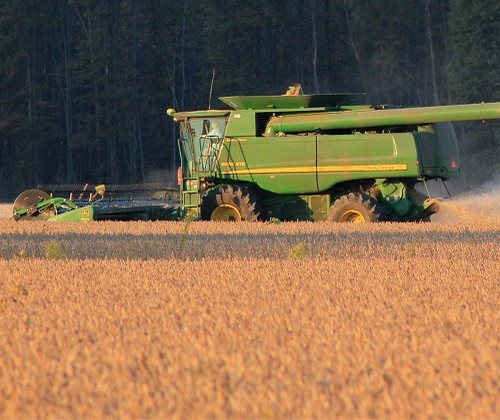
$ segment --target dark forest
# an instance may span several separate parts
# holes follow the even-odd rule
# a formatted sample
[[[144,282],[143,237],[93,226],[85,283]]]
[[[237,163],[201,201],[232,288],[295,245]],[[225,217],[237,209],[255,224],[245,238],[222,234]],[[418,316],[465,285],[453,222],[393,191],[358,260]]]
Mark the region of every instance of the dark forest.
[[[164,114],[167,107],[183,110],[208,108],[213,75],[212,108],[220,107],[217,96],[247,94],[282,94],[291,82],[300,82],[305,93],[366,92],[371,103],[411,106],[500,101],[500,2],[483,0],[191,0],[0,0],[0,197],[11,197],[21,190],[42,183],[114,183],[169,182],[176,165],[176,132],[171,119]],[[499,171],[500,123],[494,122],[456,124],[461,145],[463,170],[473,184]],[[481,177],[474,172],[476,167],[482,167]]]

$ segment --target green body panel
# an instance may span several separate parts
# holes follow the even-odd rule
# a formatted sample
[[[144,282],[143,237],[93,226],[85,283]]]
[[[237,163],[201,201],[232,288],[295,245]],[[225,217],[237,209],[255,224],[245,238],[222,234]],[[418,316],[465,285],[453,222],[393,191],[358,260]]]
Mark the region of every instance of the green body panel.
[[[428,179],[447,179],[457,174],[460,168],[458,145],[451,121],[479,120],[500,118],[500,103],[460,105],[420,108],[398,108],[376,107],[359,104],[362,95],[350,94],[337,95],[271,96],[254,97],[240,96],[220,98],[234,109],[171,113],[181,124],[180,146],[182,174],[181,188],[181,208],[185,214],[198,214],[204,194],[211,188],[221,184],[240,184],[252,187],[260,197],[269,217],[276,217],[283,220],[326,220],[330,205],[341,195],[361,191],[376,198],[380,205],[396,220],[415,220],[429,212],[431,202],[415,191],[414,186]],[[225,127],[216,134],[210,128],[221,125]]]
[[[317,192],[316,169],[316,143],[315,136],[297,136],[291,135],[286,137],[252,137],[235,139],[231,138],[224,140],[223,148],[220,157],[220,177],[224,179],[230,179],[254,183],[263,189],[276,194],[296,194]]]
[[[252,111],[246,111],[242,113],[235,111],[231,113],[227,123],[227,126],[225,136],[228,138],[234,138],[250,136],[254,136],[257,130],[256,125],[256,113]]]
[[[452,123],[436,123],[426,127],[429,131],[414,133],[415,141],[417,146],[420,165],[421,176],[448,178],[455,176],[458,172],[460,167],[460,158],[457,138]]]
[[[332,135],[317,136],[318,142],[317,148],[318,152],[318,183],[320,191],[325,191],[344,181],[365,179],[393,177],[408,177],[415,178],[420,176],[419,169],[417,165],[417,153],[412,133],[398,133],[400,134]]]
[[[56,215],[56,216],[52,217],[47,220],[49,222],[61,222],[94,221],[94,210],[92,206],[89,205],[87,206],[73,209]]]
[[[251,137],[239,139],[232,138],[224,140],[223,147],[220,156],[220,177],[224,179],[250,182],[267,191],[277,194],[299,194],[323,192],[341,182],[348,180],[397,176],[402,177],[417,177],[421,175],[418,168],[416,143],[411,132],[397,135],[387,134],[359,135],[310,135],[306,136],[290,135],[282,137]]]

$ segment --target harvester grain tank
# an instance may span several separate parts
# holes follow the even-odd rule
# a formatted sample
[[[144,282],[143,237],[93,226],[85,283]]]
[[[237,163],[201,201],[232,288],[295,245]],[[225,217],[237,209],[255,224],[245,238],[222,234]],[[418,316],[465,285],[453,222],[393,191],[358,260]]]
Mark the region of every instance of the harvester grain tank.
[[[178,171],[179,201],[166,207],[126,206],[118,211],[100,208],[88,203],[85,211],[65,201],[59,201],[37,190],[19,196],[14,211],[15,218],[38,217],[50,209],[49,220],[76,220],[177,219],[184,218],[221,221],[296,220],[346,222],[407,221],[426,221],[437,209],[438,200],[423,192],[429,180],[448,180],[460,171],[460,159],[457,140],[451,121],[500,119],[500,103],[490,103],[412,108],[365,105],[363,94],[334,94],[329,95],[269,96],[236,96],[220,98],[229,108],[181,112],[170,109],[166,112],[179,124],[179,149],[181,166]]]

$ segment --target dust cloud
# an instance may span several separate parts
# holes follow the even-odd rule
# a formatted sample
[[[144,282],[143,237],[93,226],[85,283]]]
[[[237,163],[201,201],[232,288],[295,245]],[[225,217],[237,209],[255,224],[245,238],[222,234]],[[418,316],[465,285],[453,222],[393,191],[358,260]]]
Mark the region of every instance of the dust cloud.
[[[475,222],[500,222],[500,173],[497,173],[491,181],[486,182],[472,191],[460,194],[445,200],[439,205],[439,212],[432,217],[432,221],[445,222],[476,223]]]

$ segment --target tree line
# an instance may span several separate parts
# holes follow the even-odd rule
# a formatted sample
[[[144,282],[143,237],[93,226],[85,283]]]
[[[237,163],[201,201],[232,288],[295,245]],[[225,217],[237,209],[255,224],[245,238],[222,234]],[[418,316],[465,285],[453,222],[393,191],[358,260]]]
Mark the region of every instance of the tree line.
[[[291,82],[300,82],[307,93],[366,92],[371,104],[391,103],[411,106],[500,100],[498,73],[500,66],[500,3],[483,0],[305,0],[176,0],[0,0],[0,194],[5,196],[40,183],[130,183],[169,180],[167,174],[176,167],[176,133],[171,119],[165,116],[165,108],[172,107],[181,110],[219,107],[217,96],[245,94],[281,94]],[[460,124],[459,130],[464,155],[472,161],[480,161],[493,171],[498,170],[499,126],[495,121],[484,124]]]

